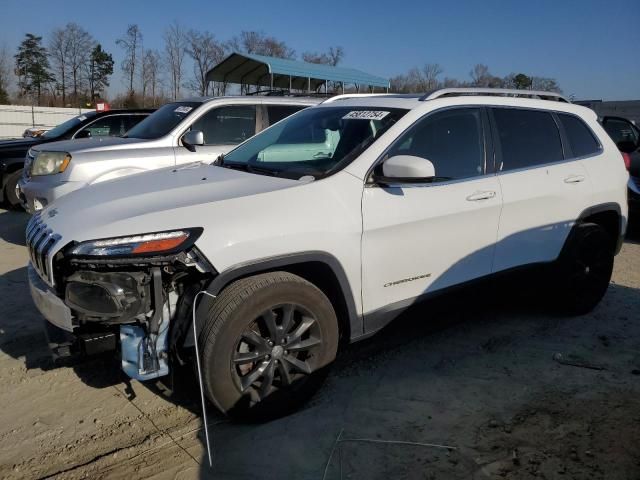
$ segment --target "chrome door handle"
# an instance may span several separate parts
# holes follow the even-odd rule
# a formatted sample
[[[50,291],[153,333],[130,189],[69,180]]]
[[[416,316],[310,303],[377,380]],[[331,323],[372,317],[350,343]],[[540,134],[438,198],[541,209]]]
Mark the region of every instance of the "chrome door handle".
[[[466,197],[467,202],[468,201],[476,201],[490,199],[495,197],[497,192],[493,191],[478,191]]]
[[[585,180],[585,176],[581,175],[570,175],[564,179],[564,182],[569,184],[574,183],[579,183],[584,181]]]

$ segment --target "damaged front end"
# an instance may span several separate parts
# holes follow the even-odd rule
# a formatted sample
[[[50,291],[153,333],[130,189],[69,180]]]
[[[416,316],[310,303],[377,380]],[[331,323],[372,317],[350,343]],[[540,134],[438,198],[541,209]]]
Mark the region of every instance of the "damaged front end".
[[[194,245],[202,229],[183,229],[177,231],[156,233],[70,244],[57,253],[53,261],[56,294],[72,312],[74,343],[65,347],[69,353],[89,353],[119,349],[123,370],[133,379],[148,380],[169,374],[170,359],[184,363],[194,340],[189,337],[190,311],[195,293],[204,287],[216,273],[207,260]]]

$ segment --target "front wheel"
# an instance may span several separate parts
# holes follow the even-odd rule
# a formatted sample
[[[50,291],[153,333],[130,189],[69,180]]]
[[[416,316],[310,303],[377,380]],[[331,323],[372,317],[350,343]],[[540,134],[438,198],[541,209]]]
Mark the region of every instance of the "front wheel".
[[[588,313],[595,308],[607,291],[612,274],[614,261],[614,243],[609,234],[600,226],[590,222],[576,226],[558,263],[558,268],[554,294],[557,304],[563,312],[573,315],[580,315]]]
[[[330,302],[321,290],[298,276],[285,272],[271,272],[239,280],[226,287],[216,299],[207,304],[206,315],[199,315],[203,378],[206,393],[219,409],[232,416],[247,419],[261,419],[272,418],[286,414],[308,399],[318,388],[326,376],[329,365],[335,359],[338,343],[338,326],[335,313]]]
[[[17,186],[20,179],[24,170],[20,169],[8,175],[4,190],[4,197],[7,204],[10,208],[17,208],[21,206],[20,200],[17,193]]]

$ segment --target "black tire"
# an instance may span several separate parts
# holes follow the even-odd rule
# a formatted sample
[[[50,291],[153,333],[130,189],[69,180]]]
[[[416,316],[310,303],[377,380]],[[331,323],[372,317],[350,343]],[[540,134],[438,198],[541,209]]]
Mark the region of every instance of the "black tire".
[[[22,175],[23,169],[20,169],[16,171],[9,174],[4,188],[4,198],[6,203],[9,208],[20,208],[21,206],[20,200],[16,192],[16,187]]]
[[[217,298],[204,304],[198,315],[199,341],[205,391],[210,400],[223,412],[238,419],[254,421],[275,418],[291,412],[308,399],[322,384],[337,353],[339,333],[335,311],[324,293],[308,281],[287,272],[270,272],[236,281],[224,289]]]
[[[601,226],[591,223],[576,225],[558,262],[557,275],[554,285],[554,295],[556,304],[563,313],[571,315],[582,315],[592,311],[604,296],[608,288],[612,273],[614,261],[614,243],[612,238]]]

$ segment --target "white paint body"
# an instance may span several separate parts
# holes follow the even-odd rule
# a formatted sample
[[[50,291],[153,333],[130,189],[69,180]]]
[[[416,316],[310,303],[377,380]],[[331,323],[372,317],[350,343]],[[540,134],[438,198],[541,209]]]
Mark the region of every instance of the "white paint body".
[[[623,218],[620,235],[625,232],[627,212],[626,193],[628,175],[615,145],[597,122],[595,113],[583,107],[552,101],[499,97],[465,96],[424,101],[380,96],[339,100],[341,106],[411,109],[408,113],[343,170],[326,178],[310,182],[291,180],[196,164],[177,169],[170,168],[101,183],[67,195],[42,212],[42,220],[61,238],[49,254],[49,263],[57,251],[70,242],[202,226],[205,231],[195,244],[219,272],[271,257],[318,250],[336,257],[345,271],[358,314],[365,316],[396,302],[406,302],[418,296],[516,266],[554,260],[560,252],[570,228],[585,208],[609,202],[618,206]],[[372,168],[392,142],[420,118],[444,107],[489,105],[521,107],[572,113],[586,121],[603,147],[600,155],[504,173],[493,173],[464,180],[402,186],[395,194],[367,182]],[[566,178],[583,176],[580,182],[566,182]],[[313,108],[331,108],[335,101]]]

